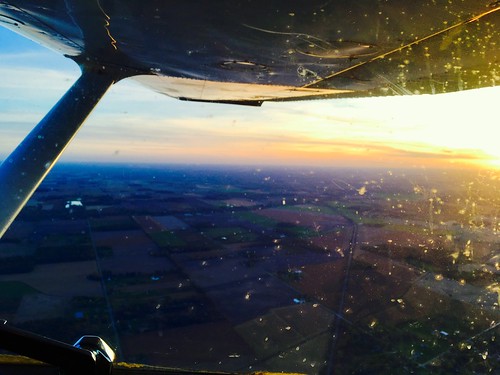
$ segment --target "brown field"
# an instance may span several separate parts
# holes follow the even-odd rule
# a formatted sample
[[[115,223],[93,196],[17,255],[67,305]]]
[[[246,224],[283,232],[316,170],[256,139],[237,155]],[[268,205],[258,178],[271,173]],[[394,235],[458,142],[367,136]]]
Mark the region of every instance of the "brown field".
[[[336,232],[324,233],[319,236],[310,238],[311,243],[315,246],[325,250],[326,251],[336,251],[343,256],[345,248],[348,248],[348,243],[352,232],[349,227],[349,229],[344,229],[338,233]]]
[[[293,282],[291,285],[305,295],[310,296],[323,305],[336,311],[338,307],[340,294],[345,273],[345,269],[347,262],[347,258],[343,258],[332,262],[320,264],[307,265],[302,267],[302,279],[298,282]]]
[[[313,228],[317,228],[319,226],[321,230],[328,230],[341,225],[350,225],[349,221],[342,216],[338,215],[324,214],[320,214],[316,212],[308,212],[277,208],[270,208],[268,209],[253,211],[255,213],[270,218],[279,222],[291,223],[294,224]]]
[[[385,313],[385,310],[398,304],[397,299],[403,299],[406,294],[420,274],[410,266],[383,256],[367,252],[357,249],[354,266],[351,270],[348,291],[350,298],[345,310],[348,310],[349,318],[355,321],[362,319],[366,316],[375,315],[381,312]]]
[[[45,294],[62,297],[85,296],[101,296],[102,292],[100,283],[86,279],[87,275],[92,274],[97,272],[96,261],[83,261],[81,262],[72,262],[51,264],[37,265],[33,272],[20,274],[4,275],[0,275],[0,281],[22,281]]]
[[[31,294],[23,297],[15,316],[14,321],[17,324],[29,321],[48,319],[53,319],[63,317],[67,307],[68,299],[67,297],[61,297],[43,294]]]
[[[163,226],[159,223],[154,220],[153,217],[149,216],[133,216],[134,221],[136,221],[139,226],[147,233],[151,233],[158,232],[164,230]]]
[[[121,292],[134,294],[135,293],[147,293],[153,291],[158,291],[165,290],[165,294],[167,294],[173,290],[182,290],[186,289],[191,286],[190,281],[184,278],[179,277],[174,279],[171,278],[167,279],[163,279],[145,284],[136,284],[124,286],[119,287]],[[181,287],[178,286],[182,283]]]
[[[418,228],[419,230],[412,231],[411,227],[408,226],[408,230],[401,230],[397,228],[393,229],[386,227],[381,228],[365,226],[359,226],[358,235],[358,243],[368,243],[372,245],[385,244],[389,242],[396,246],[409,246],[418,247],[419,244],[428,244],[427,240],[430,238],[434,238],[436,237],[424,232]]]
[[[101,259],[101,268],[104,270],[109,270],[116,273],[125,273],[129,272],[142,273],[153,273],[157,271],[163,271],[173,269],[172,263],[166,257],[154,257],[149,254],[158,251],[158,246],[141,230],[129,230],[127,231],[101,231],[92,233],[96,246],[110,246],[113,250],[113,256]]]
[[[227,322],[222,321],[165,330],[159,329],[158,331],[129,336],[124,334],[121,338],[122,350],[126,361],[142,361],[150,365],[167,365],[171,364],[177,367],[192,368],[213,368],[215,364],[221,362],[224,369],[232,368],[236,369],[243,363],[248,363],[253,356],[253,352]]]
[[[262,367],[265,369],[270,369],[274,371],[289,371],[290,373],[311,374],[324,374],[327,365],[328,351],[331,344],[331,332],[325,332],[306,341],[297,346],[293,347],[270,358],[265,361]]]
[[[231,198],[233,199],[228,199],[223,201],[227,206],[236,207],[252,207],[262,203],[247,199],[235,198]]]
[[[316,366],[320,367],[326,361],[331,335],[331,327],[335,316],[331,312],[317,304],[307,303],[300,305],[295,305],[273,309],[264,316],[248,321],[236,327],[238,332],[255,351],[258,359],[264,361],[264,368],[269,368],[273,370],[283,370],[306,371]]]

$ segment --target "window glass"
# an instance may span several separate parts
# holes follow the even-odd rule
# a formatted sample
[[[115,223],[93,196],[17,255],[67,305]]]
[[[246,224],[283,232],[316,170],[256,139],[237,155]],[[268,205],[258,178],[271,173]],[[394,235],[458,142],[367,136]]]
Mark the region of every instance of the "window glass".
[[[422,373],[493,373],[499,361],[500,247],[499,235],[500,187],[497,114],[498,87],[431,96],[405,96],[271,103],[255,108],[218,104],[180,102],[148,90],[134,82],[122,81],[112,88],[0,242],[0,317],[14,326],[72,344],[83,334],[99,335],[117,351],[118,361],[201,370],[246,372],[263,370],[313,374]],[[4,159],[80,74],[75,64],[2,28],[0,32],[0,125],[0,158]],[[366,57],[374,46],[345,41],[325,56],[353,52]],[[223,69],[257,69],[248,61],[228,61]],[[306,37],[299,51],[301,56],[319,56]],[[418,93],[418,88],[389,84],[399,94]],[[304,66],[297,74],[306,77],[311,70]],[[499,64],[492,61],[493,77]],[[401,75],[412,68],[401,66]]]

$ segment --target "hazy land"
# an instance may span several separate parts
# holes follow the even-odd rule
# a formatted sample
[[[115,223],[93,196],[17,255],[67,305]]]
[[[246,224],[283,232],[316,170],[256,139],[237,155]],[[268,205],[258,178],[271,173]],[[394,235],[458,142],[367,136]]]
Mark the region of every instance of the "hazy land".
[[[272,169],[243,167],[60,165],[48,176],[0,243],[0,316],[14,325],[71,343],[84,334],[98,334],[116,347],[121,360],[166,366],[221,370],[265,370],[313,373],[446,373],[459,368],[467,373],[492,371],[499,360],[499,246],[500,175],[489,171]]]

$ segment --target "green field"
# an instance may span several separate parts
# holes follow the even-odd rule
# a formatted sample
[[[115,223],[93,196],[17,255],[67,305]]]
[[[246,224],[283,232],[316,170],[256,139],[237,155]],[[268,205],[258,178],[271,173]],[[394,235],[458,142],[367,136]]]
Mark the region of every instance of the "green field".
[[[7,313],[11,314],[16,312],[19,305],[23,297],[26,295],[39,293],[39,291],[34,288],[23,282],[17,281],[2,281],[0,284],[0,294],[2,302],[0,306],[0,312]]]
[[[118,217],[96,218],[89,219],[90,225],[93,231],[101,231],[124,230],[133,230],[138,229],[137,223],[129,216],[120,216]]]
[[[320,236],[320,234],[312,228],[293,224],[285,223],[281,223],[277,225],[276,230],[282,232],[287,235],[292,237],[301,238],[301,239]]]
[[[168,231],[161,231],[155,232],[149,234],[154,242],[160,247],[185,247],[187,244],[179,235],[174,232]]]
[[[258,236],[247,229],[238,227],[221,227],[219,228],[209,228],[204,230],[204,234],[212,239],[221,240],[231,243],[250,242],[258,240]]]
[[[255,225],[259,225],[264,227],[266,228],[270,228],[274,227],[278,223],[277,221],[267,217],[258,214],[253,212],[247,211],[243,211],[241,212],[237,212],[233,215],[237,218],[248,222]]]

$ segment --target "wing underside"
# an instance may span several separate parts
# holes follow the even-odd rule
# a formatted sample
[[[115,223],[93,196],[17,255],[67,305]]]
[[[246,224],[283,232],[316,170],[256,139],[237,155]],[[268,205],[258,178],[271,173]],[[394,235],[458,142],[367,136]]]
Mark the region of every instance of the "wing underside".
[[[166,6],[162,1],[54,1],[49,8],[37,1],[10,1],[0,3],[0,23],[52,48],[82,64],[104,65],[126,70],[129,76],[141,75],[138,81],[168,95],[185,100],[255,103],[270,100],[297,100],[303,98],[356,97],[440,93],[497,85],[500,81],[500,4],[491,0],[451,2],[443,0],[427,1],[310,1],[224,1],[201,4],[174,2]]]

